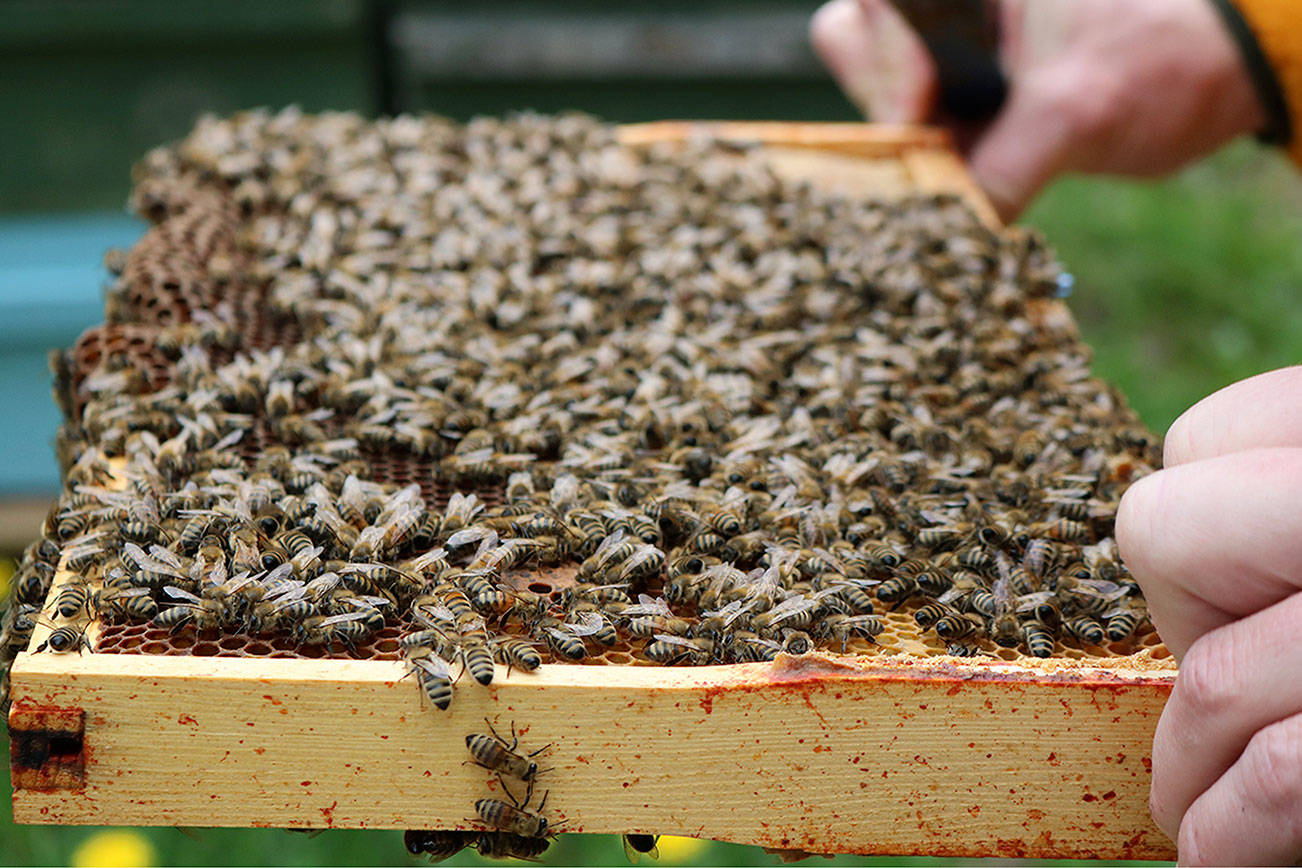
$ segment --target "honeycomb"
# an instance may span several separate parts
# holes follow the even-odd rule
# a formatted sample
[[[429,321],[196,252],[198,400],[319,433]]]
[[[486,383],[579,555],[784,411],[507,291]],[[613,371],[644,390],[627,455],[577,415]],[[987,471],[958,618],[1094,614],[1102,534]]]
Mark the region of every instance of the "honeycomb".
[[[108,322],[84,333],[69,354],[72,421],[78,420],[86,402],[84,383],[103,369],[141,371],[137,389],[144,394],[160,390],[173,381],[176,361],[167,350],[178,327],[199,330],[199,343],[218,366],[243,353],[289,347],[304,339],[302,323],[269,305],[270,279],[252,269],[238,241],[239,231],[258,210],[238,201],[221,182],[174,188],[145,187],[137,191],[137,207],[156,223],[129,254],[108,301]],[[104,621],[94,631],[94,653],[185,655],[227,657],[400,659],[399,637],[411,626],[404,614],[355,647],[339,644],[299,646],[287,636],[184,629],[172,632],[145,624]],[[502,485],[465,489],[441,473],[438,464],[399,447],[363,444],[360,448],[371,481],[395,488],[415,484],[431,508],[443,508],[454,493],[474,493],[488,506],[504,503]],[[872,641],[857,638],[829,650],[865,656],[938,656],[947,654],[947,643],[915,623],[916,599],[887,612],[876,605],[885,629]],[[1055,641],[1054,656],[1088,661],[1137,655],[1149,661],[1167,661],[1171,657],[1147,622],[1129,640],[1088,646],[1065,636]],[[557,600],[574,581],[572,568],[508,572],[506,583]],[[662,665],[645,658],[643,641],[601,647],[587,641],[588,655],[579,665]],[[258,417],[237,447],[249,464],[279,442],[264,419]],[[976,660],[1035,661],[1018,649],[1001,647],[985,638],[972,638]],[[570,663],[540,644],[538,649],[548,663]],[[659,581],[653,579],[646,590],[655,595]]]

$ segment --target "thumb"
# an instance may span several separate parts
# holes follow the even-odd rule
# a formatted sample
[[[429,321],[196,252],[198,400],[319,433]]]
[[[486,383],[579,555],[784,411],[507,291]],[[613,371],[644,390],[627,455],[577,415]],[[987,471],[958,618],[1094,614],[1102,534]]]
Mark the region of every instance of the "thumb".
[[[812,45],[850,100],[855,103],[870,121],[886,123],[921,123],[931,115],[936,87],[936,70],[925,45],[900,14],[887,0],[831,0],[816,12],[809,25]]]
[[[1060,102],[1025,88],[1019,90],[1015,84],[1009,100],[971,150],[969,160],[975,180],[985,191],[1004,221],[1012,221],[1045,185],[1068,166],[1077,128],[1072,112],[1064,108]]]

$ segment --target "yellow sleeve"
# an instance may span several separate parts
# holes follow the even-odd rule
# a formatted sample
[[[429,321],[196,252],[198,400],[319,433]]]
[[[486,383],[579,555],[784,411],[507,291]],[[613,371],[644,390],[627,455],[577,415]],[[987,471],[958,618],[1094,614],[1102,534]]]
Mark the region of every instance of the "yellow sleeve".
[[[1261,50],[1277,81],[1289,119],[1290,138],[1286,145],[1293,160],[1302,165],[1302,97],[1302,4],[1295,0],[1235,0],[1235,5],[1255,37]]]

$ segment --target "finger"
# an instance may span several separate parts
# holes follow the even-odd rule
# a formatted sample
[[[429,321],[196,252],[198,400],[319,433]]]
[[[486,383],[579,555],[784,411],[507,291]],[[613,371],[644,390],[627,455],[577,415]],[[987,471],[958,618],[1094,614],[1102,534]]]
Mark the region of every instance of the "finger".
[[[1302,447],[1246,450],[1161,470],[1138,481],[1124,494],[1118,513],[1116,531],[1122,557],[1144,590],[1155,626],[1172,652],[1181,657],[1199,635],[1238,618],[1259,611],[1293,594],[1302,584],[1302,501]]]
[[[1151,806],[1155,821],[1174,839],[1183,816],[1200,794],[1211,787],[1240,756],[1255,732],[1302,710],[1302,681],[1295,676],[1302,668],[1302,642],[1297,640],[1296,627],[1302,620],[1302,592],[1268,608],[1198,638],[1182,661],[1176,685],[1163,711],[1154,739]]]
[[[1180,825],[1178,844],[1181,865],[1294,865],[1302,854],[1302,714],[1270,725],[1257,732],[1232,767],[1192,804]]]
[[[1015,81],[1007,104],[972,149],[969,159],[974,177],[987,194],[1005,222],[1014,219],[1039,190],[1067,166],[1078,135],[1077,114],[1069,101],[1054,95],[1054,75],[1050,74],[1031,84]]]
[[[924,44],[894,7],[884,0],[832,0],[817,11],[811,20],[810,35],[814,48],[847,95],[871,121],[888,123],[920,123],[929,116],[934,100],[936,71]]]
[[[1302,447],[1302,365],[1272,371],[1246,379],[1221,389],[1194,405],[1177,419],[1166,434],[1164,464],[1168,467],[1247,449],[1269,447]]]

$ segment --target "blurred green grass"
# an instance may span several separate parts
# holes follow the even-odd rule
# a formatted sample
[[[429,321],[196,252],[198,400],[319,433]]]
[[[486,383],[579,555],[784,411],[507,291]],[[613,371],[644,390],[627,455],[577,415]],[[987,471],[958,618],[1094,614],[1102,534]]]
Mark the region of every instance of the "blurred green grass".
[[[1248,375],[1302,361],[1302,185],[1293,168],[1276,155],[1242,143],[1165,181],[1145,183],[1079,178],[1060,180],[1028,213],[1025,222],[1042,230],[1078,281],[1070,302],[1087,341],[1096,349],[1096,372],[1119,386],[1149,425],[1162,432],[1183,409],[1212,391]],[[406,854],[399,832],[328,832],[312,837],[273,830],[203,830],[188,834],[169,829],[144,829],[162,865],[350,865],[421,864]],[[94,829],[14,826],[6,799],[0,807],[0,864],[69,865],[74,850]],[[618,838],[565,835],[547,853],[548,864],[625,865]],[[755,848],[713,843],[689,857],[693,865],[773,865],[776,859]],[[840,858],[812,865],[952,865],[945,860]],[[446,865],[492,864],[465,852]],[[6,765],[2,791],[9,788]]]

